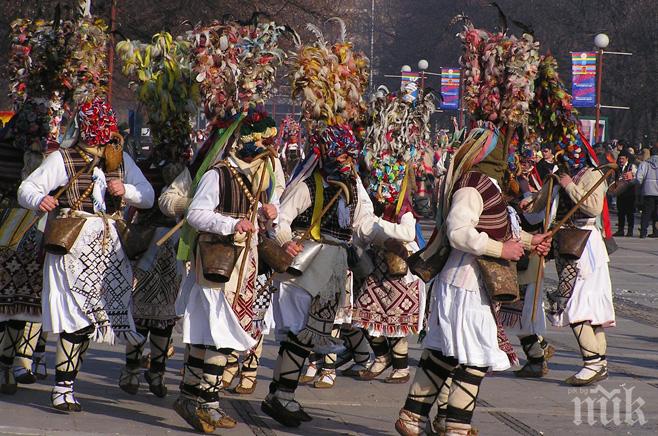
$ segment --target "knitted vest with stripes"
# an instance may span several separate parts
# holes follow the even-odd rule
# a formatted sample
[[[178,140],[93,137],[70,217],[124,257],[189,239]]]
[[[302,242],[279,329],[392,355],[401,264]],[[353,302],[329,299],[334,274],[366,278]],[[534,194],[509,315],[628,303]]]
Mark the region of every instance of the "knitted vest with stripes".
[[[559,197],[555,220],[558,221],[562,219],[575,204],[569,195],[564,188],[560,187],[559,193]],[[588,170],[587,166],[578,172],[572,179],[574,183],[578,184]],[[571,216],[571,221],[575,220],[592,218],[585,214],[579,209]]]
[[[352,226],[356,206],[357,196],[356,183],[347,183],[350,194],[352,200],[349,206],[350,222],[346,228],[341,228],[338,219],[338,209],[339,201],[336,201],[331,208],[324,216],[321,221],[320,228],[321,235],[327,235],[342,241],[350,241],[353,233]],[[316,188],[315,177],[311,176],[303,180],[308,188],[311,200],[311,206],[295,218],[291,224],[291,229],[304,231],[308,229],[312,222],[312,218],[316,194]],[[333,197],[341,189],[337,186],[331,184],[323,189],[323,207],[328,204]]]
[[[79,200],[92,184],[92,180],[93,170],[91,171],[84,171],[69,187],[59,201],[60,208],[72,208]],[[77,147],[73,147],[59,150],[63,158],[67,176],[71,180],[81,169],[87,169],[89,165],[86,160],[82,157],[81,152]],[[120,209],[122,203],[121,198],[111,196],[106,189],[105,198],[106,213],[111,214]],[[118,179],[123,181],[124,177],[124,167],[122,163],[118,169],[110,172],[104,170],[104,161],[102,158],[98,165],[104,172],[106,180]],[[88,195],[83,198],[78,210],[94,214],[94,210],[91,195]],[[87,160],[93,159],[93,156],[86,154]]]
[[[237,219],[248,219],[249,208],[250,204],[249,200],[240,184],[235,180],[230,171],[225,164],[219,164],[211,168],[218,173],[219,185],[219,204],[215,207],[215,212]],[[250,183],[245,175],[238,173],[245,185],[250,187]]]
[[[463,175],[455,185],[453,192],[465,187],[471,187],[476,189],[480,194],[483,200],[483,209],[476,227],[477,231],[486,233],[492,239],[503,242],[511,238],[512,234],[511,229],[511,225],[506,204],[499,190],[489,177],[482,173],[476,171],[472,171]]]

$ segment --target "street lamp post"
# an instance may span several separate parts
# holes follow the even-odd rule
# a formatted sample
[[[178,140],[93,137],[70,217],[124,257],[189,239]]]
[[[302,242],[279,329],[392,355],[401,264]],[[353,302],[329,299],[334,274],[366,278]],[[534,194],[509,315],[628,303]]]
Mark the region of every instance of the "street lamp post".
[[[597,63],[597,80],[596,99],[595,116],[594,137],[594,141],[596,144],[599,140],[601,97],[602,70],[604,49],[609,45],[609,37],[603,33],[595,35],[594,43],[598,50]]]
[[[429,65],[427,60],[423,59],[422,59],[418,61],[418,68],[420,72],[421,78],[421,92],[423,92],[424,94],[425,78],[425,71],[428,69]]]

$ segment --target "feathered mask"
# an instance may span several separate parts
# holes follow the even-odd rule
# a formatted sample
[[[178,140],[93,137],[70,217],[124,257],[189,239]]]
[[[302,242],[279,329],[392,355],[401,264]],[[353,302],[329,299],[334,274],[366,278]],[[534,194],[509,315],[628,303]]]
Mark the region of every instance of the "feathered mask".
[[[78,113],[78,117],[80,133],[80,137],[85,144],[91,147],[98,146],[102,146],[110,142],[113,133],[118,131],[116,118],[113,110],[109,104],[104,100],[100,98],[95,98],[94,100],[83,104]]]
[[[255,24],[243,25],[237,22],[229,22],[223,23],[215,22],[208,26],[198,26],[188,35],[193,45],[194,59],[194,70],[196,81],[200,83],[207,119],[223,118],[241,112],[245,103],[259,104],[267,99],[275,81],[277,70],[286,57],[285,51],[279,47],[279,37],[290,32],[296,39],[296,34],[286,27],[272,22],[260,22]]]
[[[190,56],[190,43],[180,38],[175,39],[172,35],[166,32],[162,32],[153,36],[151,44],[127,40],[117,43],[117,52],[123,63],[122,72],[127,76],[137,80],[130,85],[135,88],[137,98],[145,107],[155,146],[155,160],[160,161],[176,162],[185,160],[189,149],[192,132],[191,118],[196,109],[199,98],[199,88],[197,83],[193,81]]]
[[[402,191],[404,178],[411,165],[420,158],[421,154],[430,144],[430,126],[429,119],[435,108],[432,95],[428,93],[415,104],[408,102],[401,94],[389,93],[384,86],[370,104],[369,113],[370,123],[366,135],[366,162],[370,171],[370,178],[369,191],[382,201],[394,202]]]
[[[311,120],[322,121],[328,125],[338,125],[357,120],[365,111],[365,104],[362,97],[368,82],[368,72],[369,62],[365,54],[354,52],[351,42],[346,41],[346,31],[344,22],[336,17],[329,20],[338,22],[341,28],[341,32],[337,42],[330,44],[316,26],[308,23],[307,27],[316,37],[316,41],[310,44],[298,46],[289,63],[293,99],[301,95],[304,117]]]
[[[59,6],[55,10],[53,21],[42,20],[17,19],[11,24],[12,40],[12,48],[9,66],[12,73],[10,84],[10,95],[14,103],[15,110],[22,113],[33,121],[37,118],[43,119],[49,126],[49,131],[44,134],[43,130],[31,128],[17,136],[24,136],[16,146],[21,147],[38,142],[44,144],[57,140],[59,125],[64,112],[70,106],[75,107],[98,96],[104,96],[108,79],[106,60],[107,27],[102,20],[93,18],[89,13],[88,0],[79,1],[78,16],[73,20],[61,20]]]
[[[532,35],[525,33],[520,38],[500,32],[492,33],[475,27],[468,21],[459,36],[463,44],[463,52],[460,62],[465,71],[464,76],[464,103],[474,119],[494,122],[498,124],[521,125],[527,124],[531,100],[534,98],[534,88],[539,62],[539,43],[535,41]]]

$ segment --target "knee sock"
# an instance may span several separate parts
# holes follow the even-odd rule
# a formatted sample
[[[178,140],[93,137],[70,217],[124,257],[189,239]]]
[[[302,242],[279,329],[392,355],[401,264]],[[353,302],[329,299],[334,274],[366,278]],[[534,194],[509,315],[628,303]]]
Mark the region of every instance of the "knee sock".
[[[487,372],[487,368],[459,365],[454,372],[448,402],[446,422],[451,423],[466,424],[470,425],[475,407],[480,385]]]
[[[144,337],[143,341],[136,345],[126,344],[126,368],[133,370],[138,370],[140,366],[140,362],[148,335],[148,328],[144,327],[137,327],[136,330]]]
[[[544,361],[544,350],[541,345],[541,341],[538,335],[530,335],[528,336],[520,337],[520,341],[524,352],[529,364],[542,364]]]
[[[18,345],[21,341],[26,323],[25,321],[10,320],[3,324],[5,325],[4,332],[0,346],[0,364],[12,368]]]
[[[180,388],[181,394],[195,398],[200,396],[200,387],[203,376],[204,359],[206,351],[204,345],[188,345],[188,351],[184,366],[184,373]]]
[[[19,375],[32,372],[32,361],[41,331],[41,324],[37,323],[27,322],[23,331],[23,333],[17,345],[16,350],[15,363],[18,367],[15,375]]]
[[[227,357],[227,364],[224,369],[223,378],[223,384],[226,389],[232,384],[233,380],[239,371],[240,367],[239,362],[239,353],[234,350]]]
[[[601,357],[602,362],[607,365],[606,357],[607,347],[607,342],[605,334],[604,329],[601,325],[596,325],[598,326],[593,326],[594,331],[598,346],[598,350]]]
[[[233,350],[225,348],[219,349],[215,347],[207,347],[203,364],[203,377],[200,386],[200,397],[206,402],[215,402],[219,401],[219,393],[222,388],[222,376],[230,354]]]
[[[441,352],[429,349],[425,349],[422,354],[418,369],[410,388],[404,407],[405,410],[428,418],[431,409],[445,383],[451,376],[458,363],[456,359],[452,357],[444,356]]]
[[[242,371],[256,371],[258,368],[260,358],[262,354],[263,348],[264,337],[261,335],[256,345],[250,351],[247,357],[243,362],[242,367]]]
[[[440,429],[445,427],[445,423],[447,416],[447,410],[449,398],[450,391],[452,384],[452,374],[447,378],[445,379],[439,391],[437,398],[437,412],[436,417],[434,422],[436,432]]]
[[[596,363],[601,361],[602,357],[599,351],[599,344],[594,329],[588,321],[584,321],[576,324],[571,324],[572,329],[578,343],[583,360],[586,366],[592,363]]]
[[[277,361],[274,368],[273,375],[273,380],[269,388],[269,393],[274,394],[278,391],[294,392],[298,385],[302,369],[306,360],[309,356],[312,348],[312,344],[301,343],[293,333],[288,333],[286,340],[282,341],[279,350]]]
[[[378,373],[385,370],[387,366],[389,366],[391,357],[390,352],[390,348],[389,343],[387,338],[383,336],[377,337],[369,337],[370,344],[375,356],[375,359],[372,365],[370,366],[369,371],[374,373]]]
[[[353,355],[353,359],[356,364],[365,366],[370,359],[370,348],[364,332],[360,329],[351,329],[347,330],[344,330],[343,333],[348,342]]]
[[[173,328],[173,324],[163,329],[159,329],[153,328],[149,329],[150,338],[151,362],[149,372],[153,373],[162,374],[165,372],[165,365],[167,357],[167,352],[171,339]]]
[[[64,332],[60,333],[56,352],[55,367],[56,371],[55,378],[57,386],[68,387],[72,387],[82,364],[84,355],[89,345],[89,338],[87,332],[87,328],[73,333]]]
[[[389,338],[390,345],[392,354],[392,366],[394,370],[404,369],[408,369],[408,342],[406,337],[402,337],[398,338]]]

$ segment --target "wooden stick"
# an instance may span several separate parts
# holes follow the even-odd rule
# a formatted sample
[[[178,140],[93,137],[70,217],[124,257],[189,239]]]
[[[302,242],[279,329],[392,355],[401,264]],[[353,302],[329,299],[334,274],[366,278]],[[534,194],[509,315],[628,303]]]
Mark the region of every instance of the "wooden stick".
[[[67,184],[63,186],[57,191],[53,197],[56,201],[67,190],[68,190],[75,180],[77,180],[84,172],[92,169],[95,165],[97,158],[96,158],[91,162],[91,166],[86,166],[81,169],[77,172],[74,175]],[[9,245],[12,245],[23,238],[25,234],[30,229],[42,218],[44,214],[37,214],[32,220],[28,226],[24,228],[19,235],[14,235],[10,241]]]
[[[186,219],[184,218],[183,218],[156,242],[156,246],[160,247],[161,246],[170,238],[186,223]]]
[[[536,312],[541,283],[543,279],[545,263],[545,257],[540,255],[539,263],[536,275],[534,295],[531,320],[534,323]],[[544,233],[547,232],[550,225],[550,215],[552,203],[552,194],[554,178],[549,175],[548,188],[548,194],[546,202],[544,225]]]
[[[161,246],[169,239],[186,223],[186,219],[184,218],[180,221],[159,239],[155,244],[159,247]],[[269,148],[268,151],[262,153],[256,156],[254,160],[260,159],[268,155],[269,155],[271,161],[273,161],[272,151]],[[273,169],[275,164],[272,164]]]
[[[603,182],[615,172],[615,168],[610,168],[587,192],[569,211],[549,232],[552,238],[557,232],[561,227],[563,225],[574,215],[580,207],[594,192]]]
[[[265,174],[267,170],[267,161],[263,161],[263,169],[262,169],[259,181],[259,186],[255,196],[253,204],[251,205],[250,216],[250,220],[253,224],[256,218],[256,216],[260,194],[263,189]],[[243,259],[241,263],[238,277],[236,293],[240,291],[242,278],[243,278],[246,261],[249,255],[250,245],[254,232],[248,232]],[[257,156],[260,157],[270,153],[269,149],[268,151]]]

